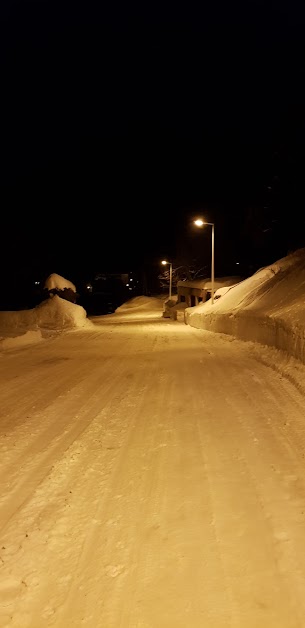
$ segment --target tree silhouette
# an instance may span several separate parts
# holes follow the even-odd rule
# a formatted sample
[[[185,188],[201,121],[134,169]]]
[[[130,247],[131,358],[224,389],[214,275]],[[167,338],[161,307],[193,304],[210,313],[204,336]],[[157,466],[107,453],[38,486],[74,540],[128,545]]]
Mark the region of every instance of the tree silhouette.
[[[183,264],[177,265],[173,264],[172,271],[172,287],[177,287],[178,281],[190,281],[198,279],[204,279],[208,277],[208,267],[206,266],[201,267],[194,265]],[[170,280],[170,271],[167,266],[162,273],[158,277],[160,284],[162,288],[168,288]]]

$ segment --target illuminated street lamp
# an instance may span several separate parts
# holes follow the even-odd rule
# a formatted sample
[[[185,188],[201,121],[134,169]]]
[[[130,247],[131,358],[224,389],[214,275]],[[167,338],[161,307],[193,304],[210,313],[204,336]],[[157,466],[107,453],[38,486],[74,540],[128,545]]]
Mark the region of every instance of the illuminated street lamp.
[[[170,268],[170,273],[169,290],[169,299],[171,299],[172,293],[172,263],[165,260],[164,259],[161,263],[162,265],[166,265],[169,264]]]
[[[206,222],[201,219],[198,219],[194,221],[195,225],[200,228],[206,225],[208,225],[212,226],[212,247],[211,268],[211,285],[212,283],[211,290],[211,297],[212,305],[214,302],[214,223],[212,223]]]

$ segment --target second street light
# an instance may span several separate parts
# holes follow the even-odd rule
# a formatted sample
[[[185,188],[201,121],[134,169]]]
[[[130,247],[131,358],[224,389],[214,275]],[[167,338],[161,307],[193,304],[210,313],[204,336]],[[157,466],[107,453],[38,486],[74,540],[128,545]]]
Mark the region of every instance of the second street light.
[[[164,260],[160,263],[163,265],[168,265],[170,266],[169,277],[169,299],[171,299],[172,293],[172,263],[165,260]]]
[[[202,227],[206,225],[208,225],[212,226],[212,245],[211,264],[211,299],[212,305],[214,302],[214,223],[212,223],[206,222],[201,219],[194,220],[194,224],[198,227]]]

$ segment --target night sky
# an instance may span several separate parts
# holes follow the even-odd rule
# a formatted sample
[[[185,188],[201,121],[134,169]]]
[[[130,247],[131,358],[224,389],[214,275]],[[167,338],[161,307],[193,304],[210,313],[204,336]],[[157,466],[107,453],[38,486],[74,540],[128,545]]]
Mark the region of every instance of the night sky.
[[[156,269],[160,257],[168,256],[177,261],[192,256],[206,264],[210,254],[210,233],[194,233],[190,221],[199,214],[215,224],[215,254],[216,274],[231,274],[236,260],[240,261],[246,274],[304,244],[304,140],[305,132],[304,87],[304,14],[301,3],[274,1],[176,3],[90,2],[23,2],[1,2],[1,81],[2,85],[1,144],[1,272],[7,276],[35,276],[51,272],[73,276],[99,271],[124,271],[144,265]]]

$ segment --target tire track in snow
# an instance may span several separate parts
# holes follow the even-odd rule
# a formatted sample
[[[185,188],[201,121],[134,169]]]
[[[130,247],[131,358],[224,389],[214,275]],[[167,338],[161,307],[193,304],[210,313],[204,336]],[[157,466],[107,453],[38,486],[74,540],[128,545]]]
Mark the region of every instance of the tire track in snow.
[[[222,448],[218,445],[218,459],[213,460],[212,453],[217,451],[216,444],[211,441],[208,450],[211,461],[211,476],[215,478],[218,470],[220,488],[223,483],[226,491],[218,504],[219,498],[215,495],[215,512],[223,513],[224,497],[229,494],[228,506],[233,509],[233,518],[238,534],[238,545],[230,532],[228,517],[219,516],[220,537],[225,549],[224,554],[227,564],[227,578],[231,588],[236,610],[236,626],[242,628],[244,620],[239,611],[242,602],[247,604],[254,618],[247,621],[247,626],[255,627],[263,621],[270,627],[293,628],[302,627],[302,615],[304,611],[299,607],[298,578],[291,575],[291,566],[299,564],[287,557],[286,565],[288,580],[283,565],[282,554],[283,544],[278,536],[278,531],[282,526],[281,520],[287,504],[278,479],[271,470],[272,450],[279,466],[284,469],[287,464],[283,460],[287,451],[287,443],[278,437],[270,419],[269,387],[273,379],[271,371],[271,381],[263,376],[264,386],[259,388],[259,396],[248,396],[251,389],[250,378],[244,377],[237,387],[233,385],[236,366],[233,359],[233,372],[231,381],[227,379],[222,385],[222,394],[228,406],[227,416],[237,418],[228,428],[224,419],[223,402],[215,404],[214,411],[225,439],[226,450],[222,453]],[[232,557],[236,551],[238,558],[243,547],[248,556],[250,570],[242,571],[243,561],[238,559],[235,567],[236,581],[233,576]],[[276,426],[278,409],[274,405],[272,415]],[[301,569],[301,582],[304,578],[304,562]],[[223,378],[223,368],[219,366],[219,376]],[[293,469],[293,458],[288,463],[288,468]],[[225,481],[221,476],[222,467],[225,471]],[[240,380],[240,364],[237,372]],[[251,364],[251,360],[246,359],[245,363]],[[234,464],[227,463],[231,459]],[[237,502],[242,497],[242,503]]]
[[[113,380],[111,365],[107,363],[106,368],[102,365],[94,376],[87,377],[86,381],[82,379],[81,386],[70,389],[63,399],[62,396],[50,405],[48,411],[41,416],[40,411],[33,416],[30,442],[24,439],[19,441],[20,445],[14,456],[6,466],[1,463],[0,475],[0,529],[4,529],[14,512],[24,505],[37,486],[50,471],[53,463],[89,425],[92,420],[92,408],[96,406],[96,401],[110,396],[115,392],[116,384]],[[116,362],[116,374],[117,380],[124,371],[125,365]],[[86,401],[80,408],[80,400],[84,397]],[[64,415],[64,420],[59,421],[58,417]],[[126,342],[125,350],[129,351],[128,347]],[[102,378],[104,383],[99,384]]]
[[[85,430],[73,439],[66,451],[56,455],[51,473],[43,478],[20,511],[14,513],[3,538],[8,542],[14,526],[16,546],[6,559],[5,574],[15,582],[21,575],[28,586],[18,588],[9,608],[13,618],[8,625],[12,628],[83,627],[106,628],[203,628],[258,628],[301,628],[305,610],[302,584],[305,572],[302,550],[305,534],[299,508],[305,504],[304,474],[297,440],[302,434],[303,401],[289,384],[280,394],[278,403],[272,403],[280,379],[248,356],[240,343],[228,343],[212,333],[202,334],[177,323],[156,326],[149,322],[149,330],[133,324],[133,334],[120,325],[118,331],[120,349],[112,373],[113,387],[97,387],[92,396],[91,418]],[[31,547],[34,551],[38,543],[41,548],[40,570],[30,563]],[[287,439],[281,425],[293,406],[292,427]],[[27,528],[33,534],[17,546]],[[253,382],[252,369],[256,372],[257,382]],[[102,410],[99,398],[101,392],[104,402]]]
[[[229,623],[220,565],[217,558],[212,523],[213,515],[205,494],[200,507],[201,515],[199,530],[203,527],[205,543],[197,546],[192,537],[192,526],[198,536],[198,523],[192,523],[192,513],[188,508],[197,501],[197,490],[204,477],[201,453],[198,444],[197,425],[191,420],[188,426],[184,427],[183,414],[176,423],[176,410],[181,404],[180,394],[183,381],[180,376],[173,387],[172,381],[172,362],[165,376],[164,365],[150,377],[152,389],[139,408],[132,431],[117,462],[116,470],[111,479],[111,498],[106,503],[106,514],[113,526],[112,531],[107,528],[101,533],[100,528],[94,530],[77,571],[82,574],[81,592],[76,581],[70,593],[71,601],[61,621],[63,626],[70,616],[70,626],[77,626],[77,619],[71,621],[71,614],[78,610],[74,617],[82,618],[82,623],[87,626],[128,627],[147,625],[164,627],[171,626],[184,627],[190,621],[192,626],[201,626],[204,617],[209,619],[209,626],[218,628],[220,615],[226,616],[226,627]],[[203,584],[198,580],[198,590],[191,579],[190,590],[185,583],[188,571],[190,579],[200,563],[197,556],[201,554],[205,572],[210,567],[209,576]],[[100,595],[105,602],[96,599],[96,590],[90,587],[93,573],[98,573]],[[172,491],[175,496],[172,508],[176,506],[177,492],[182,497],[182,512],[177,514],[171,509]],[[170,580],[179,587],[180,597],[174,596],[173,600],[168,596]],[[160,587],[166,590],[161,612],[158,592]],[[173,463],[173,447],[175,452],[175,470],[183,486],[182,490],[172,469]],[[207,601],[197,599],[203,586]],[[137,466],[137,453],[142,451],[142,458]],[[185,516],[191,529],[185,530]],[[194,440],[198,449],[194,459]],[[185,547],[186,557],[181,550],[181,543]],[[189,443],[190,452],[183,455]],[[156,563],[156,552],[162,553]],[[220,599],[224,606],[222,611],[218,603]],[[134,507],[134,503],[140,507],[139,513]],[[189,477],[184,478],[184,471],[189,473]],[[112,501],[117,493],[120,499]],[[210,605],[214,594],[215,603]],[[189,500],[189,491],[194,497]],[[154,610],[157,601],[159,610]],[[176,526],[181,518],[177,533]],[[141,468],[144,458],[145,466]]]

